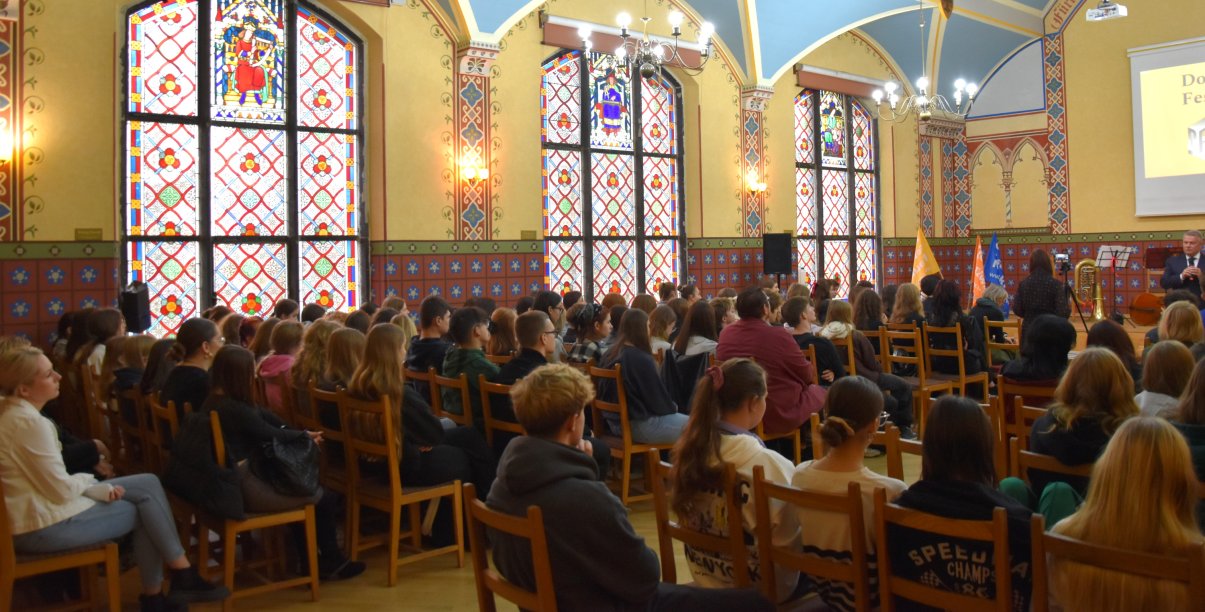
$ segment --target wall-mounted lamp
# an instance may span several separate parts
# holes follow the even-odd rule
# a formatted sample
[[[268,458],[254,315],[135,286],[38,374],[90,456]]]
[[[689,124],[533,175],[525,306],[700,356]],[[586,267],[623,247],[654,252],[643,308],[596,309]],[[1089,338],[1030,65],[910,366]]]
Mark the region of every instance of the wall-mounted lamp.
[[[750,170],[746,176],[746,186],[748,191],[753,194],[759,194],[765,192],[767,187],[766,183],[760,180],[756,170]]]
[[[467,162],[462,162],[461,173],[462,178],[472,186],[476,186],[480,181],[488,179],[490,174],[489,169],[480,165],[479,162]]]

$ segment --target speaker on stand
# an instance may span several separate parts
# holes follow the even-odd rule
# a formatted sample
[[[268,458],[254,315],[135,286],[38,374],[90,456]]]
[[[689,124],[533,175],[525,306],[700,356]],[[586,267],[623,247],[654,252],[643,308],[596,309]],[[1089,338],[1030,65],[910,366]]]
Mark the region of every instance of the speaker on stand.
[[[150,328],[151,324],[151,318],[149,306],[149,294],[147,285],[140,282],[133,282],[121,291],[119,298],[119,308],[126,322],[127,331],[133,333],[141,333]]]
[[[763,274],[776,276],[776,284],[780,284],[781,275],[789,275],[791,271],[791,243],[792,235],[788,233],[763,234]]]

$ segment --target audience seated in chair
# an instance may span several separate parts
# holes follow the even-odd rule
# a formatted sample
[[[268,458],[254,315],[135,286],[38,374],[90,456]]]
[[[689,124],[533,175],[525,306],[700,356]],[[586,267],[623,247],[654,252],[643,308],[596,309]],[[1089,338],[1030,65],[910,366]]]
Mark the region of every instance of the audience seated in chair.
[[[159,392],[159,400],[164,406],[173,401],[176,408],[178,419],[183,420],[186,403],[196,410],[204,403],[209,391],[209,379],[208,370],[217,352],[223,344],[217,325],[207,319],[193,318],[185,321],[177,332],[176,341],[171,350],[171,356],[179,362],[169,372]]]
[[[426,373],[433,366],[441,374],[445,357],[452,345],[444,337],[450,330],[451,308],[442,298],[432,295],[421,301],[419,323],[420,327],[418,339],[410,343],[405,364],[407,369]],[[417,389],[426,394],[427,388]]]
[[[472,414],[472,423],[480,430],[484,431],[478,377],[483,374],[488,381],[497,375],[500,368],[486,357],[484,350],[491,337],[489,326],[490,320],[483,310],[473,307],[458,309],[453,313],[450,324],[450,334],[455,344],[446,354],[442,368],[443,376],[454,379],[465,373],[468,380],[470,406],[462,406],[463,399],[459,389],[442,389],[442,410],[457,415]]]
[[[840,379],[828,390],[820,433],[829,450],[821,459],[805,462],[795,468],[791,481],[792,486],[805,491],[832,494],[846,494],[850,482],[857,482],[861,487],[866,533],[851,534],[847,517],[835,513],[796,509],[804,552],[826,559],[848,559],[851,553],[851,537],[864,537],[869,543],[867,558],[873,561],[873,493],[875,488],[886,488],[888,501],[895,501],[907,487],[902,481],[875,473],[864,465],[864,455],[876,433],[883,404],[883,395],[874,383],[860,375]],[[831,610],[845,611],[855,610],[854,584],[814,578],[820,597]],[[870,577],[872,601],[877,599],[877,578],[872,572]]]
[[[307,394],[307,385],[310,380],[320,380],[326,367],[329,341],[334,332],[344,328],[332,320],[322,319],[308,325],[302,337],[302,346],[290,371],[290,383],[296,400],[293,405],[305,407],[310,403]]]
[[[1193,373],[1178,406],[1172,414],[1166,416],[1180,432],[1187,441],[1198,480],[1205,482],[1205,360],[1197,363]],[[1200,501],[1197,506],[1198,524],[1205,530],[1205,501]]]
[[[907,439],[915,439],[916,435],[913,430],[914,418],[912,404],[913,394],[909,384],[897,376],[883,371],[876,357],[873,346],[864,334],[855,329],[852,320],[852,310],[847,302],[835,302],[830,305],[825,325],[819,334],[823,337],[832,340],[843,340],[852,344],[856,364],[855,371],[861,376],[876,384],[885,395],[885,409],[892,423],[898,427],[902,438]],[[873,295],[872,290],[865,290],[862,295]]]
[[[600,480],[589,446],[581,438],[586,418],[584,409],[595,395],[589,379],[572,367],[554,364],[539,368],[515,384],[512,394],[519,419],[527,434],[512,441],[505,450],[486,504],[499,511],[522,517],[530,506],[538,506],[543,512],[558,607],[564,610],[630,609],[653,610],[773,610],[773,606],[755,591],[706,589],[661,583],[657,556],[636,533],[628,519],[627,511]],[[535,589],[527,543],[494,532],[494,563],[506,578],[524,588]]]
[[[650,351],[647,314],[637,309],[627,309],[623,313],[616,342],[606,352],[600,367],[612,368],[617,364],[622,366],[621,373],[626,394],[633,440],[638,443],[669,444],[677,440],[686,424],[687,415],[679,413],[677,407],[663,381],[659,376],[656,364]],[[613,384],[600,383],[599,396],[607,401],[617,401],[617,391]],[[619,423],[608,421],[614,431],[618,431]]]
[[[688,357],[703,354],[714,354],[717,347],[718,332],[714,310],[709,303],[699,300],[690,305],[679,329],[673,345],[674,351],[681,357]]]
[[[1002,376],[1011,381],[1023,381],[1028,384],[1056,383],[1066,370],[1069,362],[1068,354],[1075,346],[1077,334],[1075,329],[1067,319],[1047,314],[1034,317],[1026,327],[1026,333],[1022,338],[1019,358],[1009,362],[1001,371]]]
[[[800,349],[805,350],[809,345],[815,348],[817,363],[813,364],[818,372],[819,384],[827,386],[833,384],[834,381],[847,375],[844,363],[831,340],[815,334],[811,331],[816,327],[816,312],[808,296],[796,296],[788,299],[782,308],[782,317],[786,326]]]
[[[712,535],[727,536],[725,522],[716,510],[724,508],[724,500],[716,493],[722,490],[723,464],[734,464],[739,479],[751,483],[754,466],[763,466],[767,480],[775,484],[787,484],[793,467],[791,462],[766,446],[753,432],[765,411],[766,383],[764,370],[751,360],[738,358],[710,367],[695,391],[689,422],[673,452],[672,489],[672,506],[684,527]],[[696,585],[711,588],[734,587],[731,555],[687,548],[685,555]],[[757,520],[752,498],[739,500],[750,576],[759,576],[759,554],[754,535]],[[779,503],[772,507],[775,545],[786,545],[797,538],[798,526],[790,510]],[[799,573],[784,571],[777,575],[777,602],[787,600],[795,589]]]
[[[1137,357],[1133,341],[1124,327],[1110,319],[1095,323],[1089,330],[1086,342],[1086,347],[1097,347],[1106,348],[1114,352],[1122,361],[1131,375],[1137,392],[1141,392],[1142,366]]]
[[[1135,396],[1134,400],[1142,414],[1148,416],[1168,416],[1174,412],[1189,381],[1196,363],[1190,350],[1181,343],[1174,341],[1162,341],[1155,344],[1148,353],[1145,359],[1145,366],[1141,380],[1143,390]]]
[[[288,321],[277,325],[273,330],[270,339],[271,353],[260,362],[254,370],[263,385],[264,397],[267,407],[278,415],[284,415],[283,408],[284,402],[282,395],[292,390],[282,388],[280,382],[286,378],[280,378],[293,368],[301,348],[304,328],[300,322]]]

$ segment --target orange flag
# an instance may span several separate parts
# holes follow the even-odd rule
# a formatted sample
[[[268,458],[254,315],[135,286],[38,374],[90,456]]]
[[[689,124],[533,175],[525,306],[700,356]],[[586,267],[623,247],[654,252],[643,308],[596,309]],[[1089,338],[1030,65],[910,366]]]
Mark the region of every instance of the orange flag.
[[[976,241],[974,255],[974,261],[971,279],[972,284],[971,297],[971,304],[981,297],[986,287],[986,283],[983,251],[980,237],[976,235]]]
[[[940,266],[922,231],[918,229],[917,241],[915,248],[911,282],[918,285],[923,277],[930,274],[941,274]]]

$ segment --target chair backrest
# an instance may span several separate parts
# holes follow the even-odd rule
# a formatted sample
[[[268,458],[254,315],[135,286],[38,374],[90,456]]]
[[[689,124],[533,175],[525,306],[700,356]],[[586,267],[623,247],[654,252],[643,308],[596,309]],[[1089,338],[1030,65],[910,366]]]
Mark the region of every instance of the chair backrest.
[[[322,431],[325,443],[319,454],[320,469],[324,474],[333,459],[337,465],[343,465],[346,460],[345,451],[340,451],[345,441],[345,435],[340,426],[338,430],[322,422],[321,412],[322,406],[327,406],[338,412],[339,392],[325,391],[317,387],[315,379],[310,379],[307,384],[306,393],[310,404],[309,413],[304,415],[302,410],[298,410],[295,414],[298,426],[306,430],[317,431]]]
[[[889,331],[885,328],[881,327],[873,330],[860,330],[861,332],[870,342],[877,354],[882,354],[887,331]],[[880,357],[880,363],[882,362]]]
[[[613,402],[604,401],[596,397],[592,402],[592,424],[595,435],[601,435],[609,430],[604,421],[603,413],[612,413],[620,422],[621,435],[625,449],[630,448],[632,443],[626,392],[623,382],[620,363],[616,363],[612,368],[601,368],[590,366],[589,374],[597,389],[601,380],[611,380],[615,384],[617,401]]]
[[[497,355],[487,354],[486,357],[490,362],[500,366],[504,365],[513,359],[514,355]]]
[[[1001,409],[1004,426],[1007,428],[1015,423],[1014,412],[1014,398],[1021,397],[1031,406],[1039,405],[1042,400],[1052,400],[1057,386],[1050,385],[1018,384],[1002,376],[997,379],[997,395]]]
[[[590,369],[596,366],[595,360],[591,357],[585,362],[566,361],[566,364],[576,369],[585,375],[589,376]]]
[[[494,595],[500,596],[522,609],[537,612],[556,612],[557,608],[549,553],[542,512],[538,506],[528,506],[526,517],[518,517],[492,510],[477,498],[474,484],[468,483],[464,485],[464,498],[474,572],[480,612],[493,612],[497,610]],[[490,568],[487,553],[488,542],[486,532],[487,527],[492,530],[529,541],[532,558],[532,572],[536,585],[535,591],[530,591],[508,580],[495,570]]]
[[[491,396],[499,395],[509,398],[511,385],[488,382],[484,375],[479,374],[478,379],[483,415],[485,432],[488,444],[493,448],[495,431],[504,431],[519,434],[524,434],[523,428],[517,423],[496,418],[493,413],[493,407],[491,403]]]
[[[0,574],[7,576],[14,576],[16,572],[16,559],[15,546],[13,540],[12,525],[8,516],[3,488],[3,483],[0,479]],[[10,602],[4,601],[0,603],[7,606]]]
[[[211,438],[213,445],[215,463],[220,467],[226,467],[226,451],[223,433],[221,427],[220,417],[217,410],[209,410],[209,419],[211,430]]]
[[[310,405],[302,409],[299,405],[294,412],[294,424],[299,428],[307,430],[322,430],[326,429],[321,422],[319,415],[319,402],[314,397],[314,392],[322,392],[317,388],[315,380],[311,378],[305,384],[305,395]],[[324,396],[327,402],[337,402],[337,394],[329,393]]]
[[[805,357],[815,370],[818,377],[820,371],[817,361],[815,346],[810,344],[801,350]]]
[[[918,457],[923,457],[923,444],[919,439],[911,440],[902,439],[898,428],[892,425],[881,432],[876,432],[871,443],[884,445],[888,476],[902,481],[905,477],[902,455],[909,454]]]
[[[174,406],[174,402],[169,401],[167,406],[162,405],[155,393],[146,394],[146,404],[148,409],[152,435],[151,445],[155,448],[158,459],[158,466],[161,470],[166,468],[170,455],[170,448],[179,430],[178,413]]]
[[[428,396],[428,402],[433,410],[440,410],[442,405],[442,400],[434,382],[434,378],[437,374],[435,367],[430,367],[426,372],[410,369],[404,370],[404,377],[408,383],[423,383],[420,385],[412,385],[419,390],[425,388]]]
[[[473,414],[471,400],[471,392],[468,381],[468,375],[463,372],[454,377],[446,377],[435,373],[432,377],[432,395],[441,397],[438,405],[431,404],[436,416],[447,418],[459,425],[472,427],[473,423]],[[450,390],[459,394],[462,413],[458,414],[448,411],[444,405],[443,390]]]
[[[80,380],[90,437],[98,439],[108,440],[105,423],[107,409],[105,401],[101,396],[100,381],[90,366],[85,362],[78,365],[78,375]]]
[[[1061,559],[1110,571],[1150,580],[1164,580],[1184,583],[1187,588],[1189,605],[1198,605],[1205,600],[1205,544],[1196,544],[1181,550],[1161,551],[1157,554],[1119,549],[1090,543],[1063,535],[1046,531],[1043,514],[1034,514],[1031,520],[1032,560],[1032,612],[1045,612],[1050,609],[1048,567],[1052,560]]]
[[[1034,423],[1047,413],[1048,409],[1024,405],[1024,398],[1020,396],[1014,396],[1014,424],[1010,427],[1006,427],[1005,432],[1002,438],[1006,441],[1012,439],[1018,440],[1020,450],[1025,450],[1029,449],[1029,441],[1030,433]]]
[[[350,397],[346,391],[340,390],[335,394],[344,438],[345,461],[350,482],[358,484],[361,480],[361,459],[367,463],[384,462],[387,469],[391,493],[396,497],[402,492],[398,459],[401,454],[401,423],[394,420],[390,396],[383,396],[375,400],[366,400]]]
[[[683,525],[682,516],[675,521],[670,518],[669,507],[669,498],[672,493],[671,465],[662,461],[658,450],[649,450],[646,465],[651,467],[654,505],[660,552],[663,582],[678,583],[674,552],[673,540],[678,540],[696,550],[728,557],[732,561],[734,587],[743,588],[751,585],[740,503],[741,489],[733,463],[725,463],[721,488],[725,511],[725,524],[712,524],[715,529],[724,529],[718,534],[697,530]]]
[[[850,482],[845,495],[810,492],[775,484],[765,479],[764,466],[754,466],[753,497],[757,519],[756,529],[762,592],[772,601],[778,599],[775,567],[786,568],[813,576],[851,583],[855,593],[855,609],[861,612],[871,610],[871,603],[867,539],[860,483]],[[773,501],[781,501],[789,509],[798,508],[845,515],[849,522],[851,558],[847,561],[830,559],[800,552],[795,541],[785,546],[776,546],[773,541],[774,526],[770,506]]]
[[[1073,466],[1065,464],[1052,456],[1032,452],[1021,448],[1019,438],[1012,438],[1009,442],[1009,448],[1012,470],[1012,474],[1026,482],[1027,484],[1031,482],[1029,472],[1032,469],[1073,477],[1090,478],[1094,464],[1086,464]]]
[[[922,341],[922,330],[909,324],[890,324],[887,330],[883,332],[885,339],[880,355],[880,360],[883,366],[883,371],[890,372],[896,364],[913,366],[916,370],[916,377],[921,384],[926,383],[928,368],[923,357]],[[901,325],[904,329],[893,329]]]
[[[945,357],[957,359],[958,373],[959,378],[965,378],[966,374],[963,346],[963,340],[961,326],[957,324],[950,327],[943,327],[935,326],[925,323],[922,328],[924,341],[922,344],[927,371],[934,372],[933,362],[935,357]],[[933,345],[934,335],[944,335],[946,334],[954,336],[955,341],[951,349],[938,348]]]
[[[832,338],[830,339],[837,348],[839,354],[844,353],[842,359],[850,376],[856,375],[856,368],[855,353],[853,343],[853,334],[844,338]]]
[[[893,612],[896,607],[893,598],[897,595],[921,604],[949,610],[975,610],[1009,612],[1012,608],[1011,570],[1007,529],[1007,514],[1003,507],[994,508],[992,520],[986,521],[951,519],[901,507],[887,502],[885,489],[876,489],[874,493],[876,550],[881,552],[877,556],[881,609],[885,612]],[[892,542],[888,531],[892,525],[952,538],[990,543],[993,547],[992,556],[996,591],[994,599],[987,599],[941,589],[894,575],[891,561]]]
[[[991,352],[995,350],[1019,351],[1020,347],[1020,326],[1019,321],[1015,320],[1007,321],[992,321],[985,317],[983,318],[986,355],[985,355],[988,367],[993,367]],[[1012,331],[1014,340],[1013,342],[993,342],[993,331],[998,329],[1005,332]]]

